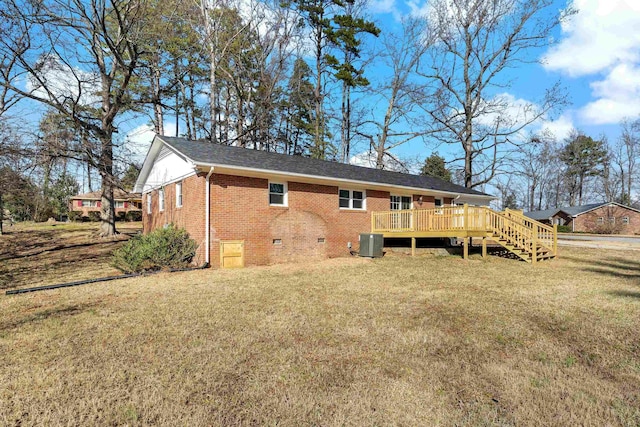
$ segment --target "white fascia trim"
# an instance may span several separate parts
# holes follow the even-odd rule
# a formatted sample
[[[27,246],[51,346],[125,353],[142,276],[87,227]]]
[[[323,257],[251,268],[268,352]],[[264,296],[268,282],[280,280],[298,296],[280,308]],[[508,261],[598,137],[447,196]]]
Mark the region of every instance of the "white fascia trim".
[[[160,136],[156,134],[148,151],[133,189],[133,192],[143,194],[158,188],[167,183],[163,183],[159,185],[153,186],[145,190],[144,186],[148,177],[163,146],[167,147],[174,153],[192,165],[195,175],[197,167],[195,163],[189,158],[162,140]],[[188,174],[179,179],[184,179],[192,174]],[[172,183],[178,180],[167,182]]]
[[[194,171],[169,181],[164,182],[160,184],[148,187],[142,193],[143,195],[170,184],[181,181],[196,174],[197,173],[195,169],[194,170]]]
[[[460,195],[471,198],[488,201],[498,199],[492,196],[479,195],[442,191],[416,187],[401,186],[390,184],[356,180],[333,178],[321,176],[288,172],[280,172],[271,170],[234,166],[222,164],[210,163],[198,163],[197,166],[202,167],[213,167],[224,170],[225,169],[252,172],[267,174],[284,177],[307,178],[316,179],[336,183],[340,185],[343,183],[359,185],[365,188],[378,187],[388,188],[391,190],[401,189],[413,192],[425,192],[450,197],[454,197]]]

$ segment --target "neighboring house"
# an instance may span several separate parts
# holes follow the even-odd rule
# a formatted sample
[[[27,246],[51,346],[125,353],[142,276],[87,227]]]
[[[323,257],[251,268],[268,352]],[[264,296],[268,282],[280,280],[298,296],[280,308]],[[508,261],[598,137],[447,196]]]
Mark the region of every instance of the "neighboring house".
[[[632,207],[613,202],[608,203],[598,203],[579,206],[554,208],[540,211],[525,212],[525,216],[543,223],[569,226],[575,232],[609,233],[624,234],[640,234],[640,210]]]
[[[424,209],[456,204],[488,205],[492,196],[432,177],[411,175],[301,157],[162,136],[156,136],[147,155],[134,189],[142,193],[144,233],[170,223],[184,228],[199,245],[196,263],[208,262],[213,266],[227,265],[220,253],[227,243],[243,253],[246,264],[256,265],[323,257],[349,256],[350,247],[357,250],[359,234],[372,232],[372,212],[407,209]]]
[[[101,191],[95,191],[74,196],[70,198],[69,209],[71,211],[79,212],[82,217],[88,217],[90,212],[100,212],[101,204]],[[116,218],[122,216],[128,212],[141,211],[141,198],[140,194],[130,193],[117,188],[114,192],[114,197]]]

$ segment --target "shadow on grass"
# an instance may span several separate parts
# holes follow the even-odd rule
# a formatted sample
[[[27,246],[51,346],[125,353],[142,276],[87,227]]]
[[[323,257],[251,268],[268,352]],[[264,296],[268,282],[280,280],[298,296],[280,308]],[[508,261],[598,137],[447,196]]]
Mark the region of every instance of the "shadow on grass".
[[[616,291],[612,291],[608,292],[609,295],[626,298],[640,299],[640,291],[625,291],[620,290]]]
[[[564,259],[583,265],[582,270],[585,271],[615,278],[630,279],[635,279],[640,285],[640,261],[636,260],[619,257],[606,257],[599,260],[595,260],[587,258],[573,257],[569,256]]]
[[[80,248],[96,246],[107,246],[119,243],[125,239],[120,240],[109,240],[75,244],[65,245],[59,245],[51,247],[47,247],[35,252],[10,256],[6,257],[0,257],[0,261],[7,261],[16,259],[36,256],[42,254],[46,252],[54,252],[62,250],[67,250],[76,248]]]
[[[101,304],[95,303],[78,304],[62,307],[40,310],[33,313],[26,313],[22,315],[18,315],[5,321],[0,322],[0,331],[7,331],[12,329],[16,329],[31,323],[49,320],[50,319],[61,319],[74,316],[95,308]]]

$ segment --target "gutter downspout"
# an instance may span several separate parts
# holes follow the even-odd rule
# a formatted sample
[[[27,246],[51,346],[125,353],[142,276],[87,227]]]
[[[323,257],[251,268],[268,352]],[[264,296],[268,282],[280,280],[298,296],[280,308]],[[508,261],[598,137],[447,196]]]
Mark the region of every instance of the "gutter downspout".
[[[210,267],[210,177],[214,171],[214,167],[212,166],[209,171],[206,177],[205,200],[205,236],[206,240],[205,243],[205,264]]]

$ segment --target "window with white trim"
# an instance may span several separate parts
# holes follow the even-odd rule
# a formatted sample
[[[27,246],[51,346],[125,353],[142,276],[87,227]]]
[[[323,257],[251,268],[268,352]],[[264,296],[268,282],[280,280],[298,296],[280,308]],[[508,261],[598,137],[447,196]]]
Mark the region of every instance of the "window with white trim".
[[[152,194],[150,193],[148,193],[146,198],[147,204],[147,213],[150,214],[152,213]]]
[[[390,195],[390,210],[407,210],[411,208],[412,197],[408,196]]]
[[[597,217],[597,221],[596,219],[597,224],[604,224],[604,218],[602,217]]]
[[[441,209],[437,209],[439,208],[442,208],[444,205],[444,200],[441,198],[434,198],[434,205],[437,210],[434,212],[437,214],[442,214],[445,212]]]
[[[95,200],[82,200],[82,207],[97,207],[97,201]]]
[[[339,189],[339,209],[346,209],[365,210],[365,198],[366,196],[364,190],[355,190]]]
[[[124,208],[125,206],[125,202],[123,201],[115,201],[115,208]]]
[[[175,187],[176,189],[176,207],[182,207],[183,203],[182,186],[182,182],[178,182]]]
[[[630,219],[629,216],[626,216],[622,217],[622,223],[624,224],[628,224],[630,223]]]
[[[287,183],[269,182],[269,204],[273,206],[287,206]]]
[[[159,203],[158,201],[159,207],[159,211],[164,211],[165,203],[165,196],[164,189],[162,188],[158,190],[159,199]]]

